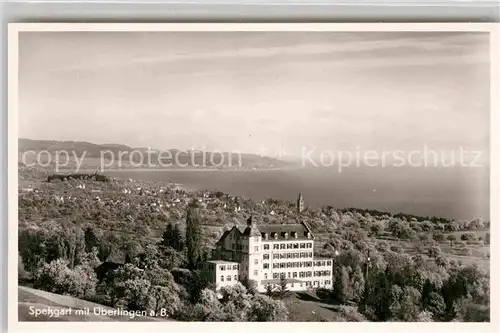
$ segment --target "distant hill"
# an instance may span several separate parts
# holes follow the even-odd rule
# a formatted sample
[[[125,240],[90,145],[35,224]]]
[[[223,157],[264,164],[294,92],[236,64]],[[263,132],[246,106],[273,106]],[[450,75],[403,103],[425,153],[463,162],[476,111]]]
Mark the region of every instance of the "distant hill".
[[[86,321],[84,322],[92,321],[161,321],[163,322],[172,320],[149,317],[136,317],[132,319],[124,316],[115,316],[99,315],[93,314],[93,308],[100,308],[106,310],[114,310],[114,309],[98,304],[86,301],[76,298],[52,293],[23,286],[18,286],[18,321]],[[47,314],[42,314],[35,317],[33,313],[37,310],[50,309],[54,313],[58,310],[66,310],[71,307],[71,314],[66,314],[58,316],[50,316]],[[90,315],[80,315],[75,313],[75,309],[85,309],[90,308]]]
[[[219,153],[182,151],[177,149],[171,149],[162,151],[151,149],[148,157],[148,148],[142,147],[136,148],[124,145],[111,143],[103,144],[97,144],[80,141],[35,140],[20,138],[18,145],[20,154],[31,151],[37,152],[46,151],[53,155],[62,151],[67,152],[70,156],[70,160],[84,157],[85,166],[94,167],[98,166],[102,155],[106,161],[112,158],[116,161],[120,158],[122,162],[122,167],[133,165],[137,167],[148,164],[148,158],[154,168],[202,168],[259,169],[276,169],[293,167],[294,163],[273,158],[254,154],[241,154],[226,152]],[[34,159],[35,154],[24,154],[29,158]],[[51,162],[56,163],[53,157]],[[70,163],[69,168],[75,165]],[[43,158],[48,158],[44,153]],[[64,160],[59,162],[64,164]]]

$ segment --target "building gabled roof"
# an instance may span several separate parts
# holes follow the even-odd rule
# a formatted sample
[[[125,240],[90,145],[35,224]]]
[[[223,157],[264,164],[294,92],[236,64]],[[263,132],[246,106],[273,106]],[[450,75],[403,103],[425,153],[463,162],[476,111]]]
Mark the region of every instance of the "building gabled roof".
[[[303,223],[298,223],[294,224],[270,225],[262,225],[258,227],[262,234],[262,235],[267,234],[269,240],[275,240],[275,234],[278,240],[283,240],[304,239],[308,239],[307,235],[308,231],[311,235],[311,238],[315,238],[307,226]],[[285,238],[287,234],[288,238]]]
[[[225,238],[234,230],[241,236],[260,236],[264,239],[266,233],[268,236],[268,240],[295,240],[314,239],[314,236],[306,223],[295,223],[293,224],[256,225],[252,224],[248,226],[238,225],[233,226],[229,231],[225,231],[217,243],[218,244],[222,243]],[[307,238],[307,233],[310,233],[311,238]],[[274,238],[276,234],[278,238]]]

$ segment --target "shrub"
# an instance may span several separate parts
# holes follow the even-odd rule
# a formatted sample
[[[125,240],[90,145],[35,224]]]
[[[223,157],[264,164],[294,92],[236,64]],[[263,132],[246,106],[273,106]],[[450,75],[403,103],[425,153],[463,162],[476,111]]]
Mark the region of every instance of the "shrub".
[[[363,322],[367,321],[366,317],[358,311],[357,307],[353,306],[340,306],[338,311],[341,316],[348,322]]]
[[[476,240],[476,235],[474,233],[468,232],[470,233],[463,233],[460,238],[463,241],[472,241]]]
[[[43,265],[39,270],[36,275],[34,283],[35,288],[39,288],[51,292],[64,295],[69,295],[81,298],[88,298],[94,296],[97,283],[97,278],[92,268],[85,265],[76,266],[73,270],[68,267],[68,262],[63,259],[58,259]]]
[[[399,253],[402,253],[403,252],[403,248],[399,245],[393,245],[390,247],[391,251]]]
[[[441,251],[441,249],[437,246],[432,246],[428,251],[428,256],[432,258],[436,258],[440,255]]]

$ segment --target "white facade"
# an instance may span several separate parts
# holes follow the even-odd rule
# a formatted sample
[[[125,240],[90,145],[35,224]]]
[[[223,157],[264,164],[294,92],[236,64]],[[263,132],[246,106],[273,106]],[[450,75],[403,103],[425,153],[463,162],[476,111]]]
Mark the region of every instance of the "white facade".
[[[282,276],[288,281],[288,290],[305,290],[309,288],[332,288],[332,266],[333,260],[329,258],[314,258],[314,237],[305,224],[270,225],[255,226],[250,220],[245,228],[235,226],[221,237],[214,252],[214,259],[223,260],[227,265],[231,263],[239,264],[238,273],[238,280],[250,279],[255,281],[259,291],[264,292],[267,284],[278,285]],[[227,276],[220,282],[220,276],[214,275],[212,281],[217,285],[227,285]],[[231,284],[236,284],[233,278]]]

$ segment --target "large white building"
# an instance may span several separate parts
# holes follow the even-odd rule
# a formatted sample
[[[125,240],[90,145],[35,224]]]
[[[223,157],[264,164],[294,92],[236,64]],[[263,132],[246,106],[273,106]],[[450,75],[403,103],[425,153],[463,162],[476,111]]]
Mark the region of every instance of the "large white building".
[[[204,263],[203,268],[205,274],[215,285],[217,290],[224,286],[235,284],[239,281],[248,279],[256,281],[258,291],[264,292],[268,284],[275,285],[279,284],[281,276],[286,279],[289,290],[297,291],[312,288],[332,288],[332,259],[314,257],[314,236],[308,226],[304,223],[272,225],[255,225],[250,218],[247,222],[247,227],[235,226],[230,230],[225,232],[217,243],[213,255],[214,260]]]

